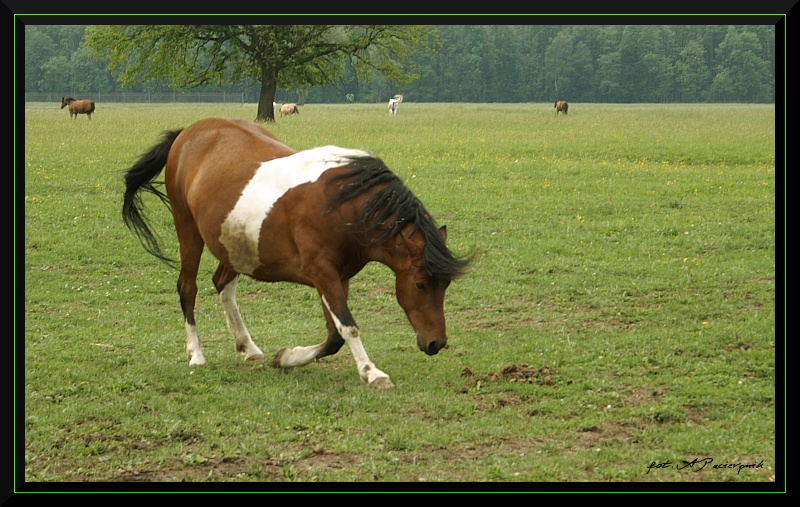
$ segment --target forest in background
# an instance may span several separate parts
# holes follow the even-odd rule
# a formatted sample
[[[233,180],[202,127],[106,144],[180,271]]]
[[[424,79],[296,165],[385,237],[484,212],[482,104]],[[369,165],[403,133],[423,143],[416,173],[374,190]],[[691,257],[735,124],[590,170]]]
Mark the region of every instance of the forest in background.
[[[301,96],[309,103],[381,102],[398,93],[415,102],[470,102],[493,103],[544,102],[560,99],[577,102],[630,103],[714,102],[767,103],[775,102],[775,27],[771,25],[434,25],[442,44],[436,54],[419,53],[411,60],[418,78],[399,86],[378,75],[368,81],[352,79],[299,91],[289,85],[279,86],[278,101],[295,101]],[[93,93],[174,91],[162,83],[148,82],[124,89],[106,69],[106,63],[92,59],[82,42],[86,25],[29,25],[25,27],[24,92],[55,92],[85,96]],[[244,94],[250,102],[258,99],[259,83],[239,83],[192,89],[197,92],[221,91]]]

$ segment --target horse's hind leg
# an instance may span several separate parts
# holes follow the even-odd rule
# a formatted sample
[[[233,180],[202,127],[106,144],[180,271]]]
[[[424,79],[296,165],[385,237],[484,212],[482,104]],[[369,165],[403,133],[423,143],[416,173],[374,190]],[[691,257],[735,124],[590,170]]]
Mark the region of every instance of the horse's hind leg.
[[[196,302],[197,287],[196,280],[204,243],[200,235],[196,230],[191,233],[181,232],[181,228],[178,228],[179,234],[181,267],[177,287],[184,316],[184,321],[186,332],[186,349],[190,365],[202,365],[206,363],[200,346],[195,323],[194,310]]]
[[[303,366],[308,364],[317,359],[337,353],[344,344],[346,342],[338,331],[334,322],[326,311],[326,315],[328,324],[328,337],[326,341],[312,346],[297,346],[292,348],[284,347],[279,350],[273,359],[273,366],[286,369]]]
[[[235,297],[239,274],[228,267],[220,263],[212,279],[219,294],[225,314],[228,327],[234,336],[236,352],[245,356],[245,360],[252,361],[263,359],[263,354],[253,341],[245,325],[238,309]]]
[[[297,346],[292,348],[284,347],[278,351],[273,360],[273,366],[286,369],[296,367],[303,366],[319,358],[332,355],[338,352],[345,342],[338,330],[325,305],[323,304],[324,313],[326,318],[328,333],[328,338],[324,342],[311,346]],[[349,281],[344,281],[341,285],[345,300],[348,296],[349,290]]]

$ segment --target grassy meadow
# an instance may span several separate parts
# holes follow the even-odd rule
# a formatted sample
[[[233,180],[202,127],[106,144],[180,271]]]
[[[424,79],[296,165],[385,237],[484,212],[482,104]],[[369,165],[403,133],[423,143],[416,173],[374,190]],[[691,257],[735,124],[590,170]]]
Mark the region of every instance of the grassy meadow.
[[[57,104],[29,103],[24,110],[24,149],[16,152],[24,198],[24,258],[17,260],[17,284],[24,284],[24,300],[17,299],[16,490],[27,492],[55,482],[329,483],[316,485],[249,485],[257,491],[361,490],[361,483],[415,482],[381,486],[392,491],[483,489],[463,483],[507,482],[484,489],[575,491],[574,483],[613,483],[624,491],[632,482],[656,491],[725,490],[733,484],[753,491],[778,487],[784,479],[777,422],[776,353],[784,338],[776,335],[776,211],[775,108],[770,105],[627,105],[571,104],[568,116],[556,115],[552,104],[403,104],[391,119],[384,104],[306,105],[295,115],[266,126],[296,150],[331,144],[374,151],[399,175],[448,231],[450,247],[458,255],[475,255],[470,273],[450,286],[445,303],[450,347],[431,358],[416,349],[413,332],[395,298],[393,273],[381,265],[370,265],[351,282],[351,308],[372,361],[391,376],[396,389],[380,393],[361,384],[349,349],[287,373],[270,367],[271,356],[282,346],[312,345],[325,339],[325,324],[317,294],[307,287],[239,280],[240,311],[267,361],[247,364],[236,354],[211,277],[217,264],[207,253],[201,266],[196,318],[207,365],[189,368],[175,271],[148,255],[121,220],[122,172],[167,129],[180,128],[207,116],[255,118],[256,105],[170,104],[99,104],[91,122],[83,114],[73,121]],[[178,250],[168,210],[154,199],[147,201],[151,219],[169,254]],[[139,484],[121,490],[154,491],[163,486]],[[241,484],[213,487],[235,491]]]

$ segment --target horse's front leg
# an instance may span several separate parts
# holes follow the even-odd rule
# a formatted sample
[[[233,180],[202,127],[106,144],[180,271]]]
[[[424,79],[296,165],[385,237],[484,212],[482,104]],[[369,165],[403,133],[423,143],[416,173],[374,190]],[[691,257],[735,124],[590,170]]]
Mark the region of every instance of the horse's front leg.
[[[329,302],[325,295],[322,295],[322,300],[339,333],[348,345],[355,360],[357,369],[361,379],[368,385],[377,389],[392,389],[394,385],[387,374],[377,368],[370,360],[360,338],[360,332],[345,302],[342,306],[343,301],[335,302]]]
[[[346,341],[353,354],[360,377],[367,384],[378,389],[389,389],[394,386],[388,375],[375,367],[369,358],[360,339],[360,332],[346,304],[348,286],[346,282],[327,289],[318,287],[328,325],[329,335],[326,341],[317,345],[305,347],[283,348],[277,353],[273,361],[274,367],[289,368],[306,365],[315,359],[336,353]]]

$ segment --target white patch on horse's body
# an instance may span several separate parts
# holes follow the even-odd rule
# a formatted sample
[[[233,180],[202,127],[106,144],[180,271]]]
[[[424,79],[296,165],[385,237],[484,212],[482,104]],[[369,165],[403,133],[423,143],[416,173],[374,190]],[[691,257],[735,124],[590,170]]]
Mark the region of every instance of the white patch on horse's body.
[[[365,151],[341,148],[334,146],[327,146],[299,152],[289,156],[262,163],[242,192],[237,202],[222,224],[220,240],[227,250],[230,264],[236,271],[250,275],[259,267],[258,242],[263,223],[276,201],[289,190],[299,185],[316,181],[322,173],[329,169],[345,165],[354,159],[370,155]]]

